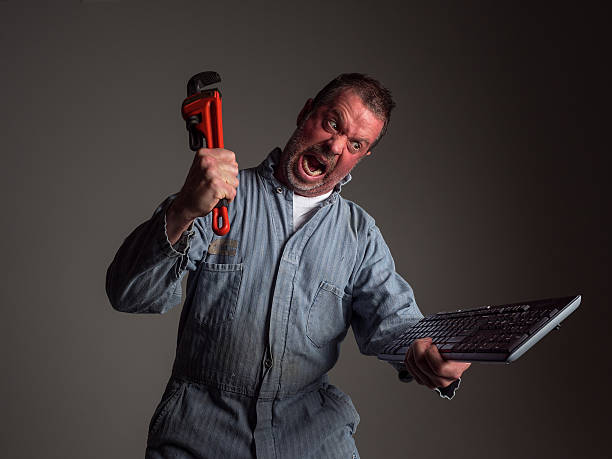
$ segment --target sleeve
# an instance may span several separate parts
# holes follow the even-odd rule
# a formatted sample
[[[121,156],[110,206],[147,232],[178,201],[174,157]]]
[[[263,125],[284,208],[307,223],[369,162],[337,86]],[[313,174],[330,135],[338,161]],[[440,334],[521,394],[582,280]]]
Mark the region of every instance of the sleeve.
[[[176,194],[166,199],[155,211],[151,219],[137,227],[124,241],[107,270],[106,279],[106,292],[112,306],[118,311],[132,313],[164,313],[180,303],[182,296],[181,281],[187,271],[196,269],[198,263],[203,257],[212,235],[211,225],[205,225],[207,218],[198,218],[174,245],[170,244],[166,231],[166,212]]]
[[[362,255],[353,274],[354,278],[352,293],[353,302],[351,323],[358,346],[361,352],[366,355],[375,355],[381,352],[383,348],[407,327],[419,321],[423,316],[416,303],[411,286],[395,271],[395,265],[390,252],[378,228],[374,225],[369,230],[367,234]],[[401,381],[408,382],[413,378],[406,370],[403,364],[394,364]]]
[[[362,258],[354,275],[352,316],[351,323],[359,349],[364,355],[376,355],[391,341],[404,330],[420,320],[423,316],[416,303],[412,288],[395,270],[395,265],[390,251],[377,227],[373,225],[368,232]],[[461,382],[460,378],[444,388],[436,388],[435,391],[443,398],[452,399]],[[409,382],[414,379],[403,363],[389,363],[396,369],[400,381]]]

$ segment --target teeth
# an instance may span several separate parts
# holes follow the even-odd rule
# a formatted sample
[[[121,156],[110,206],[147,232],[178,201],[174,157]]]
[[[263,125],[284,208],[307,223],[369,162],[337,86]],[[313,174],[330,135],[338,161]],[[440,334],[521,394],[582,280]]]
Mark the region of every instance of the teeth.
[[[306,156],[304,156],[303,159],[303,166],[306,172],[310,175],[314,176],[318,176],[322,174],[323,172],[321,169],[311,170],[306,159]]]

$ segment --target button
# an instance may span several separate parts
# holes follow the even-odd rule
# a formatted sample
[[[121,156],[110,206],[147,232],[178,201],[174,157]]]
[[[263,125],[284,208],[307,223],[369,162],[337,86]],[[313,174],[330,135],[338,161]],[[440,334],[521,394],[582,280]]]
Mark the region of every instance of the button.
[[[264,362],[265,367],[268,369],[272,367],[273,363],[273,362],[272,358],[268,357],[267,357]]]
[[[284,191],[283,190],[282,187],[277,187],[276,190],[277,193],[280,194]]]

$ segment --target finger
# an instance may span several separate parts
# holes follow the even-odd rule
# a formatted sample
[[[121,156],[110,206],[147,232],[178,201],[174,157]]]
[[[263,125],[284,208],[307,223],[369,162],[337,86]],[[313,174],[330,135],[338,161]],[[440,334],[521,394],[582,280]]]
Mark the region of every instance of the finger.
[[[435,387],[445,387],[452,383],[456,379],[461,375],[452,370],[453,363],[443,359],[432,339],[428,339],[427,344],[428,344],[422,355],[422,360],[419,361],[421,371],[426,375],[433,385]],[[442,372],[439,367],[442,365],[446,373]]]
[[[426,358],[433,374],[442,379],[440,382],[446,385],[450,384],[453,381],[460,378],[462,374],[471,364],[466,362],[451,361],[444,359],[435,345],[433,345],[426,351]],[[445,386],[437,386],[441,388]]]
[[[436,385],[436,387],[445,387],[461,376],[457,374],[454,368],[453,362],[444,360],[436,346],[433,344],[425,351],[425,360],[430,370],[431,379]]]
[[[238,187],[238,167],[230,164],[223,164],[207,157],[201,159],[200,169],[207,180],[211,181],[215,178],[218,178],[227,183],[235,187]]]
[[[235,177],[238,176],[239,170],[237,164],[235,164],[231,162],[219,162],[217,166],[218,169],[222,174]]]
[[[221,164],[227,164],[236,165],[237,168],[236,156],[234,152],[230,150],[220,148],[211,149],[207,150],[204,154],[212,157]]]
[[[232,156],[235,157],[235,153],[233,151],[223,148],[211,148],[203,147],[196,151],[196,155],[203,156],[207,155],[211,155],[219,158],[223,158]]]
[[[229,201],[233,200],[236,194],[236,188],[227,183],[222,177],[216,177],[210,180],[210,189],[214,198],[218,200],[222,199],[226,199]]]
[[[229,202],[233,201],[236,195],[236,188],[232,186],[225,183],[224,184],[220,189],[218,195],[216,195],[217,199],[225,199]],[[222,197],[217,197],[217,196],[221,196]]]
[[[425,356],[427,350],[431,345],[431,338],[424,338],[426,339],[415,340],[412,345],[415,364],[420,374],[420,376],[424,381],[426,386],[430,388],[437,387],[435,380],[434,382],[435,375],[431,370]]]
[[[428,365],[425,360],[424,353],[428,346],[431,345],[431,340],[423,339],[415,340],[410,347],[411,353],[411,363],[412,369],[418,376],[422,384],[430,388],[436,387],[430,376],[430,371]]]
[[[238,187],[239,183],[239,181],[237,177],[233,176],[229,175],[231,176],[225,176],[224,179],[225,183],[229,185],[234,188],[234,189]]]
[[[419,375],[420,372],[416,368],[412,351],[412,347],[410,346],[405,358],[405,365],[407,369],[417,383],[421,385],[425,385],[423,381]]]
[[[210,150],[220,159],[224,159],[235,160],[235,154],[233,151],[223,148],[216,148]]]
[[[194,161],[199,162],[202,169],[217,168],[226,168],[232,171],[238,171],[238,165],[235,158],[235,153],[231,151],[223,149],[210,149],[202,148],[196,152]]]
[[[237,176],[230,174],[224,173],[215,168],[214,168],[207,171],[206,176],[210,182],[212,186],[220,186],[227,185],[234,188],[234,189],[238,187],[239,183]]]

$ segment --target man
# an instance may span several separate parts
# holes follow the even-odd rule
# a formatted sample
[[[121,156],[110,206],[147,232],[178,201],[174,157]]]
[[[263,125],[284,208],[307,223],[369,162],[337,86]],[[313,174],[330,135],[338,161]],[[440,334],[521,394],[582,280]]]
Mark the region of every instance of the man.
[[[107,292],[115,309],[136,313],[163,313],[181,301],[181,277],[189,270],[185,304],[181,313],[173,373],[149,426],[147,457],[249,458],[328,458],[359,457],[352,436],[360,419],[349,397],[328,382],[327,373],[337,360],[342,339],[351,325],[359,347],[363,354],[375,355],[399,332],[422,317],[409,284],[395,272],[392,257],[373,219],[362,208],[338,195],[342,186],[350,180],[350,170],[370,152],[385,132],[393,105],[390,93],[375,80],[360,74],[343,74],[328,84],[313,100],[309,99],[297,117],[297,128],[282,151],[276,148],[259,167],[239,172],[234,153],[225,149],[198,150],[181,191],[163,202],[150,220],[137,228],[125,241],[107,272]],[[406,355],[406,367],[398,368],[401,380],[414,380],[430,388],[453,387],[469,364],[443,360],[430,339],[416,341]],[[225,237],[216,237],[211,230],[211,210],[221,198],[229,199],[231,230]]]

